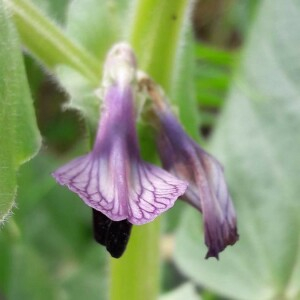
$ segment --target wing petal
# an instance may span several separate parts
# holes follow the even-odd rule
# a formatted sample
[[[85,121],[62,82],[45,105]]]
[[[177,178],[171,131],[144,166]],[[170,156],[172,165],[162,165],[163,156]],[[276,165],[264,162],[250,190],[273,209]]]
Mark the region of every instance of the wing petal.
[[[173,206],[176,199],[184,193],[187,187],[187,183],[177,178],[166,171],[160,168],[144,162],[140,162],[133,170],[132,175],[132,183],[129,201],[129,215],[128,219],[132,224],[141,225],[149,222],[156,218],[159,215]]]

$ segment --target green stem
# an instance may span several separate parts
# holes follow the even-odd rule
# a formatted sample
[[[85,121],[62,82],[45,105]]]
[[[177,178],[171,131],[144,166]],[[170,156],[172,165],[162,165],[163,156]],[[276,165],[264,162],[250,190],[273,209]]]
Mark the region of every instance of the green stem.
[[[152,300],[156,299],[159,291],[159,251],[160,223],[158,219],[156,221],[142,226],[134,226],[132,232],[130,242],[123,257],[120,259],[111,259],[111,275],[112,281],[110,285],[110,299],[115,300],[129,299],[132,300]]]
[[[138,59],[139,68],[147,72],[164,88],[168,91],[171,89],[172,77],[175,68],[176,58],[183,25],[187,10],[189,1],[187,0],[139,0],[136,6],[129,39],[136,52]],[[120,260],[111,259],[111,269],[110,300],[120,300],[124,299],[137,300],[156,300],[158,297],[160,281],[159,273],[160,265],[159,245],[160,237],[160,221],[158,218],[156,221],[142,226],[134,226],[130,242],[124,256]]]
[[[131,43],[136,51],[139,61],[140,68],[147,71],[153,78],[157,82],[168,92],[171,88],[171,84],[176,64],[176,57],[178,53],[179,43],[188,6],[190,0],[175,0],[171,1],[163,0],[145,0],[138,2],[131,35]]]
[[[75,43],[66,36],[59,27],[43,15],[43,13],[30,2],[26,0],[5,0],[6,4],[12,12],[14,22],[17,28],[22,41],[23,45],[50,70],[54,70],[55,67],[59,65],[66,65],[76,70],[89,79],[93,83],[98,83],[100,75],[99,74],[100,63],[84,49]]]

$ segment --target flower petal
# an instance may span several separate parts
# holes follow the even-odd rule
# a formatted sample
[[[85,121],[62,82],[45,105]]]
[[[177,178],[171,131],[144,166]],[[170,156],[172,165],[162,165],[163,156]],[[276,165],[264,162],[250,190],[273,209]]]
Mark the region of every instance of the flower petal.
[[[112,257],[117,258],[121,257],[125,250],[129,240],[132,226],[133,225],[126,220],[121,220],[123,221],[111,221],[111,226],[110,226],[106,241],[106,247],[107,251],[111,254]]]
[[[129,240],[132,226],[127,220],[117,221],[113,221],[108,218],[103,214],[97,210],[93,209],[93,227],[94,237],[97,242],[106,247],[107,251],[111,254],[112,257],[117,258],[121,257],[125,250]]]
[[[162,169],[138,160],[127,165],[127,161],[122,160],[118,163],[118,158],[113,156],[114,166],[104,158],[96,158],[90,154],[74,160],[57,170],[53,175],[58,182],[63,185],[67,185],[69,189],[78,194],[87,205],[101,212],[114,221],[127,220],[133,224],[139,225],[150,222],[160,214],[173,206],[176,199],[186,191],[187,184]]]
[[[176,199],[184,193],[187,187],[187,183],[175,177],[162,169],[147,163],[141,162],[133,169],[131,191],[129,202],[129,215],[128,220],[133,224],[139,225],[147,223],[153,220],[159,215],[173,206]]]
[[[179,178],[187,181],[189,185],[182,199],[189,203],[202,212],[205,231],[205,242],[208,248],[208,252],[206,258],[213,256],[217,258],[219,253],[225,249],[227,245],[233,245],[239,238],[237,231],[235,212],[227,187],[222,167],[219,162],[201,148],[187,135],[178,121],[169,109],[164,110],[158,110],[157,113],[160,123],[160,134],[158,140],[158,146],[159,152],[164,168]]]
[[[223,169],[219,162],[205,152],[201,150],[201,158],[210,189],[210,198],[205,198],[201,199],[201,204],[204,218],[205,228],[205,241],[209,249],[206,258],[213,257],[211,256],[218,258],[218,253],[225,249],[227,245],[234,245],[238,238],[235,213],[230,195],[224,178]]]
[[[62,185],[66,185],[69,189],[78,194],[87,205],[101,212],[114,221],[118,221],[127,219],[128,212],[126,202],[124,202],[122,198],[124,196],[120,192],[117,180],[114,180],[114,174],[109,173],[108,161],[104,158],[96,158],[91,154],[87,155],[74,160],[54,172],[53,175],[58,182]],[[122,174],[117,177],[122,177]]]

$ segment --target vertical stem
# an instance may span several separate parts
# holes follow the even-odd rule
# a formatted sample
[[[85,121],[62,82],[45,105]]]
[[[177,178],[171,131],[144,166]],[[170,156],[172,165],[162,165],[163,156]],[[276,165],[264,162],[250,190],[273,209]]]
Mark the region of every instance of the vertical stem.
[[[142,226],[134,226],[131,236],[130,242],[123,257],[120,259],[111,259],[111,269],[112,281],[110,285],[111,290],[110,295],[110,299],[117,300],[127,299],[134,300],[152,300],[156,299],[159,291],[159,245],[158,243],[160,235],[160,223],[158,219],[156,221]]]
[[[133,24],[133,28],[130,39],[139,59],[139,64],[142,69],[147,71],[153,78],[157,82],[168,91],[171,89],[171,82],[176,63],[176,56],[178,51],[179,43],[190,0],[174,0],[170,1],[164,0],[142,0],[138,2],[136,13]]]
[[[139,0],[136,4],[129,40],[136,52],[140,68],[147,72],[161,85],[168,91],[171,89],[172,76],[175,69],[176,57],[184,21],[188,7],[189,0]],[[158,218],[156,221],[142,226],[134,226],[128,247],[123,257],[119,260],[111,259],[111,269],[110,300],[120,300],[124,299],[137,300],[156,300],[158,297],[160,283],[159,278],[160,259],[159,250],[160,228],[160,221]]]

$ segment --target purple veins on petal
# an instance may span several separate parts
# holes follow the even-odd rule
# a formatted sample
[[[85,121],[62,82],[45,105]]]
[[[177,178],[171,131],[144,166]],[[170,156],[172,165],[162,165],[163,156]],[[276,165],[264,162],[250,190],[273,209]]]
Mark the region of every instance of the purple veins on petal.
[[[205,235],[205,242],[208,248],[207,258],[212,256],[218,258],[219,252],[223,251],[227,245],[233,245],[238,239],[235,211],[226,184],[222,167],[218,161],[198,146],[185,132],[173,114],[168,108],[156,111],[160,122],[160,135],[158,141],[158,147],[160,155],[164,168],[190,184],[182,198],[202,212]]]
[[[140,158],[135,125],[135,116],[133,102],[134,97],[131,84],[135,68],[135,60],[132,52],[128,45],[120,44],[112,48],[107,58],[105,74],[109,77],[106,81],[102,114],[93,150],[88,154],[72,161],[57,170],[53,174],[58,183],[65,185],[71,190],[79,195],[87,205],[101,212],[113,221],[127,220],[133,224],[140,225],[151,221],[163,212],[172,207],[176,199],[184,193],[187,187],[187,183],[179,179],[162,169],[144,162]]]
[[[132,186],[129,199],[129,221],[134,224],[143,224],[151,221],[163,212],[172,207],[176,199],[184,193],[187,187],[187,183],[176,178],[167,172],[157,167],[144,162],[141,162],[132,169]]]
[[[133,224],[140,225],[151,221],[163,212],[172,207],[176,199],[186,191],[187,184],[171,175],[162,169],[138,160],[125,165],[128,169],[122,175],[122,166],[118,169],[109,170],[109,166],[110,162],[100,158],[95,158],[90,154],[72,161],[52,174],[60,184],[68,186],[68,188],[79,195],[87,205],[101,212],[114,221],[118,221],[126,219]],[[119,158],[113,157],[117,160]]]

